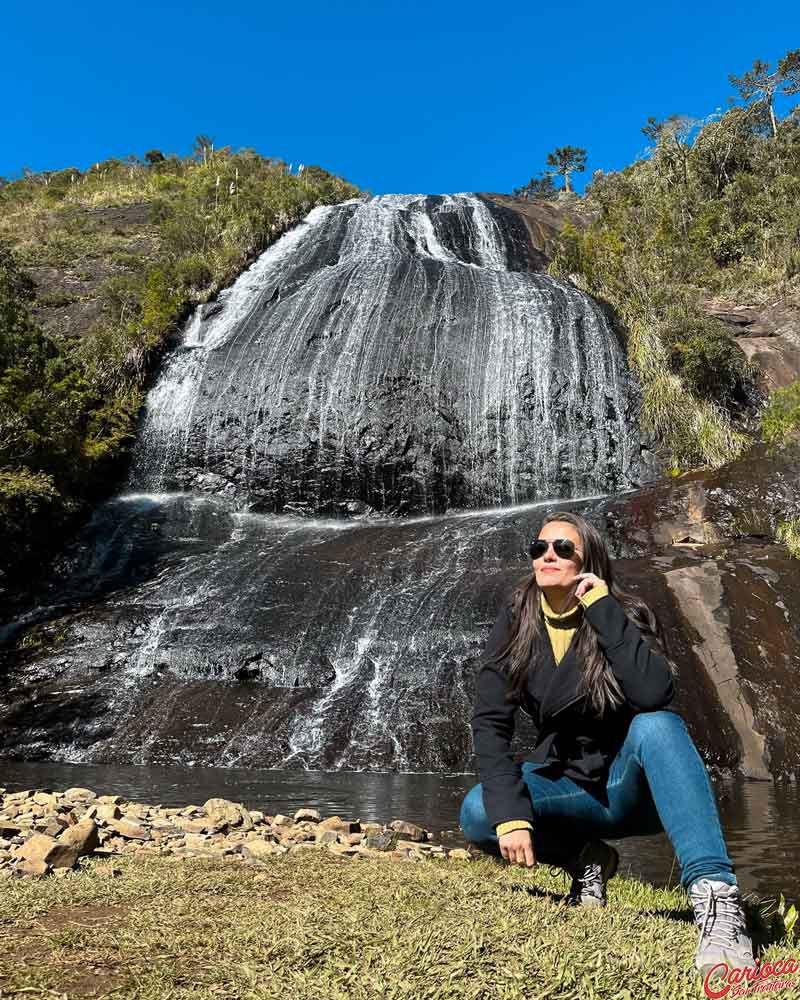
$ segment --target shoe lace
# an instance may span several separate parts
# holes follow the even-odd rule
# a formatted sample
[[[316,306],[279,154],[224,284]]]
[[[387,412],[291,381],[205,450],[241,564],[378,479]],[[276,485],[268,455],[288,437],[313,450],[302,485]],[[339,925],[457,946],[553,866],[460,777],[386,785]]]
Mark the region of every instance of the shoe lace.
[[[602,896],[602,866],[598,863],[587,863],[584,867],[582,873],[577,877],[582,887],[583,891],[590,891],[593,895]]]
[[[738,944],[740,937],[746,935],[746,926],[744,914],[737,894],[725,895],[718,895],[714,893],[713,887],[709,886],[703,895],[693,899],[697,922],[702,921],[700,932],[701,940],[722,947],[732,944]]]

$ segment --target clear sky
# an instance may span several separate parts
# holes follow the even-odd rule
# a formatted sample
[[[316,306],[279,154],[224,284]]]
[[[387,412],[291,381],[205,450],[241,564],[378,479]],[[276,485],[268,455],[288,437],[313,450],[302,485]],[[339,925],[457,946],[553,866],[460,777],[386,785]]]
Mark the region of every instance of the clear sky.
[[[528,2],[341,2],[305,0],[176,3],[172,0],[138,0],[132,3],[42,1],[7,4],[2,17],[0,176],[17,177],[24,165],[36,170],[91,166],[94,161],[154,149],[186,155],[198,133],[210,135],[217,145],[246,146],[293,163],[319,164],[375,194],[397,192],[510,191],[544,168],[547,151],[568,144],[588,148],[587,173],[573,177],[579,191],[595,169],[620,169],[642,152],[647,142],[640,130],[648,117],[682,113],[700,117],[726,106],[729,73],[743,74],[757,57],[771,63],[800,44],[800,4],[795,0],[756,3],[737,0],[680,0],[654,5],[631,0],[546,6]],[[778,106],[785,111],[799,96]]]

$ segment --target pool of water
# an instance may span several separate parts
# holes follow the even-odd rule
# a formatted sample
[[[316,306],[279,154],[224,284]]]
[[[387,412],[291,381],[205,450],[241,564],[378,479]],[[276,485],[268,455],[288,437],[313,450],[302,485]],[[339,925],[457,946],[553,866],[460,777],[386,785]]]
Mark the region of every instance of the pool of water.
[[[477,780],[473,774],[269,770],[118,765],[61,764],[0,759],[0,785],[8,789],[88,787],[100,794],[118,794],[131,800],[167,806],[201,804],[211,797],[226,797],[271,814],[290,814],[302,806],[314,807],[323,815],[385,823],[397,818],[417,823],[433,833],[436,841],[449,846],[464,846],[458,822],[462,799]],[[759,781],[713,781],[729,852],[742,890],[763,898],[781,893],[790,901],[800,901],[800,791],[796,785]],[[620,874],[636,877],[659,887],[678,884],[680,872],[667,836],[663,835],[612,841],[620,854]]]

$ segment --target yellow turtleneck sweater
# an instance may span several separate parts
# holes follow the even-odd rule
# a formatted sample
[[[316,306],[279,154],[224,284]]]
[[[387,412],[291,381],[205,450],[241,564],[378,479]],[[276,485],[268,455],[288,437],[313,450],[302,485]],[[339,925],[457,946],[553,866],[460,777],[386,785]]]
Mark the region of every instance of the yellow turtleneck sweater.
[[[595,585],[578,599],[578,605],[561,614],[555,612],[550,606],[543,591],[540,591],[541,604],[556,664],[559,664],[568,649],[582,616],[582,609],[609,593],[607,586]],[[510,820],[497,825],[496,832],[498,837],[518,829],[534,829],[527,820]]]

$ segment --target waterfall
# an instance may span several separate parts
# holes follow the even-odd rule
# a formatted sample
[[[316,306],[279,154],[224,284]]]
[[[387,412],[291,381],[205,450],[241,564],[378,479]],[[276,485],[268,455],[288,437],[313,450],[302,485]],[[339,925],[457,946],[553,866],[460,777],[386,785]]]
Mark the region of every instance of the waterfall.
[[[275,244],[213,305],[199,307],[150,397],[132,471],[131,489],[211,491],[229,496],[243,509],[314,514],[369,508],[401,514],[514,503],[627,488],[638,476],[638,440],[630,419],[630,389],[622,350],[598,306],[585,294],[544,274],[519,267],[505,216],[474,194],[435,197],[390,195],[313,210],[300,226]]]
[[[530,569],[525,549],[546,510],[566,506],[589,513],[596,498],[628,488],[638,478],[639,445],[624,355],[598,304],[574,288],[535,270],[541,262],[517,216],[467,192],[448,196],[384,196],[315,209],[253,264],[217,301],[197,308],[149,393],[126,492],[103,505],[68,551],[37,604],[5,631],[8,643],[24,628],[44,627],[42,650],[11,656],[7,704],[0,706],[0,751],[65,760],[198,763],[263,767],[464,770],[471,756],[469,721],[475,665],[502,592]]]

